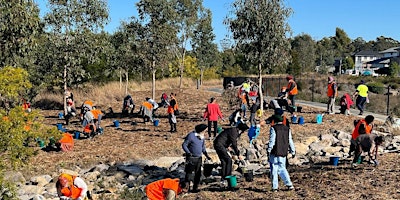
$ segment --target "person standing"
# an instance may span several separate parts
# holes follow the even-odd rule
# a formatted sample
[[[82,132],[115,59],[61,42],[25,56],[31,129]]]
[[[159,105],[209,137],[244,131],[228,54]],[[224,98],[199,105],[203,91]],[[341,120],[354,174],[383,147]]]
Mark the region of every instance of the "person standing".
[[[287,170],[286,167],[286,157],[288,153],[288,148],[294,159],[295,156],[295,147],[292,138],[291,129],[282,123],[283,119],[282,117],[277,117],[275,120],[276,124],[270,128],[270,137],[267,152],[269,159],[271,169],[272,189],[274,192],[278,190],[278,175],[280,176],[288,190],[293,190],[294,188]]]
[[[361,80],[359,85],[358,85],[356,90],[353,94],[353,100],[356,96],[356,105],[359,111],[360,111],[359,115],[363,115],[365,104],[367,102],[368,94],[368,86],[366,86],[364,80]]]
[[[261,108],[258,106],[260,105],[256,103],[256,100],[252,100],[252,104],[250,108],[250,122],[251,126],[256,126],[257,123],[255,117],[256,117],[256,113],[259,108]]]
[[[210,103],[207,104],[206,109],[203,115],[203,119],[206,120],[207,118],[208,122],[208,133],[209,139],[212,139],[211,131],[211,127],[212,125],[214,129],[213,130],[214,135],[212,136],[215,138],[217,134],[218,118],[220,118],[223,120],[224,120],[223,116],[220,110],[220,107],[218,103],[216,103],[216,100],[213,96],[210,100]]]
[[[335,99],[338,95],[338,88],[336,83],[333,77],[328,77],[327,95],[329,99],[328,98],[327,109],[327,113],[332,114],[334,114],[335,100]]]
[[[237,141],[241,134],[250,128],[246,125],[247,124],[241,123],[235,127],[224,129],[224,131],[219,134],[216,138],[213,143],[214,148],[221,162],[221,176],[224,180],[226,176],[230,176],[232,173],[232,159],[231,157],[228,153],[227,148],[230,147],[232,148],[236,156],[238,156],[239,160],[241,160],[240,152],[237,146]]]
[[[288,98],[290,101],[291,106],[294,107],[295,105],[295,95],[299,94],[298,93],[297,83],[293,80],[293,76],[290,75],[286,77],[287,82],[288,80],[288,86],[287,84],[286,91],[288,92],[286,92],[288,96]]]
[[[187,191],[187,187],[185,182],[184,181],[177,178],[176,179],[166,178],[167,179],[162,179],[148,184],[145,188],[145,190],[146,196],[148,200],[175,200],[179,194],[183,193]]]
[[[208,126],[204,124],[200,124],[195,126],[195,130],[191,132],[186,136],[184,141],[182,145],[183,150],[185,151],[186,159],[185,174],[186,172],[185,178],[185,182],[188,183],[189,181],[189,175],[193,172],[195,173],[192,192],[199,192],[198,186],[199,186],[201,175],[202,155],[204,154],[206,156],[207,160],[211,160],[206,150],[204,136],[204,132],[207,127]]]
[[[170,132],[177,132],[177,128],[176,127],[177,121],[175,113],[178,109],[178,105],[175,96],[177,95],[173,93],[170,94],[170,99],[169,104],[167,110],[168,116],[170,127],[171,127]]]

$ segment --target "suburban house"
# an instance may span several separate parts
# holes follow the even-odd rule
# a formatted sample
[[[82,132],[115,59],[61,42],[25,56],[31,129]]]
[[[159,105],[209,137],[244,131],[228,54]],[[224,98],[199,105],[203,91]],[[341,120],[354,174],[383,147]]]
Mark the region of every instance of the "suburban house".
[[[392,60],[397,62],[400,54],[399,51],[400,51],[400,47],[393,47],[386,50],[379,52],[382,56],[380,59],[378,59],[371,61],[367,62],[367,65],[369,65],[374,69],[380,69],[385,67],[389,67],[389,65]]]
[[[367,63],[381,58],[382,57],[382,53],[381,55],[380,52],[368,50],[364,50],[354,54],[354,62],[355,66],[354,69],[359,71],[361,72],[365,70],[363,69],[370,69],[371,65]]]

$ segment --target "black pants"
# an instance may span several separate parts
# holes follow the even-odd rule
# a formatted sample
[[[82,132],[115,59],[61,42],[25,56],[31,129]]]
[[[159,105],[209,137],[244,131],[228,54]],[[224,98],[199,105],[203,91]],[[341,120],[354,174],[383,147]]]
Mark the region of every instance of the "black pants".
[[[214,137],[216,137],[217,131],[217,121],[208,121],[208,134],[210,138],[211,136],[211,125],[213,125],[214,131],[213,129]]]
[[[195,174],[193,182],[193,190],[197,190],[200,182],[201,175],[201,171],[202,157],[186,157],[185,176],[185,182],[189,182],[189,175],[194,172]]]
[[[232,160],[230,156],[228,155],[227,150],[225,147],[217,146],[214,145],[214,147],[219,158],[221,162],[221,168],[222,166],[221,174],[221,178],[223,179],[227,176],[231,175],[232,173]]]

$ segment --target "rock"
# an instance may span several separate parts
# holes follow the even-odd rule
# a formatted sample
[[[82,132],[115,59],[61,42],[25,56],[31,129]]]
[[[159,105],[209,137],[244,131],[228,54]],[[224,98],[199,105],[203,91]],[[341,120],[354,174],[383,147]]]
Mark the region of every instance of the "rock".
[[[319,140],[320,139],[316,136],[311,136],[307,138],[303,141],[301,142],[304,144],[308,146],[313,143]]]
[[[26,180],[22,174],[21,172],[13,172],[9,171],[11,172],[5,172],[4,175],[4,179],[14,183],[18,186],[22,184],[23,185],[25,184]]]
[[[322,151],[329,155],[335,155],[339,152],[341,151],[342,147],[332,147],[331,146],[327,147],[323,148],[323,149]]]
[[[60,174],[63,173],[69,174],[74,176],[78,176],[80,174],[77,172],[72,170],[66,169],[60,169],[59,172]]]
[[[100,165],[96,165],[93,170],[96,171],[102,172],[108,170],[110,166],[106,164],[98,164]]]
[[[98,171],[92,171],[94,172],[89,172],[83,175],[82,178],[83,178],[87,181],[96,181],[100,175],[101,173]]]
[[[320,136],[321,141],[329,140],[331,143],[332,144],[334,144],[338,142],[338,140],[334,135],[330,134],[325,134]]]
[[[44,187],[39,186],[35,185],[21,185],[18,190],[17,193],[19,195],[30,195],[43,194],[44,190]]]
[[[343,139],[339,141],[338,144],[343,147],[349,147],[351,143],[349,139]]]
[[[32,197],[31,200],[45,200],[46,198],[44,196],[40,195],[36,195]]]
[[[309,149],[308,145],[307,145],[303,143],[294,143],[296,151],[296,154],[299,155],[306,155],[309,150]]]
[[[41,187],[46,185],[52,181],[52,177],[48,175],[42,175],[40,176],[35,176],[30,179],[30,180],[34,185],[41,186]]]
[[[180,166],[185,164],[185,158],[182,158],[180,159],[175,162],[169,167],[168,171],[174,171]],[[205,159],[204,157],[203,160]]]
[[[160,158],[154,161],[154,165],[160,167],[169,168],[174,163],[181,159],[183,159],[183,157],[160,157]]]
[[[318,142],[315,142],[309,145],[309,149],[314,152],[321,152],[324,147],[328,145],[322,145]]]
[[[253,161],[258,159],[257,150],[254,148],[247,148],[246,151],[246,159],[250,161]]]
[[[350,140],[351,138],[351,133],[347,133],[342,131],[338,131],[338,132],[337,136],[336,136],[338,140],[342,140],[345,139]]]

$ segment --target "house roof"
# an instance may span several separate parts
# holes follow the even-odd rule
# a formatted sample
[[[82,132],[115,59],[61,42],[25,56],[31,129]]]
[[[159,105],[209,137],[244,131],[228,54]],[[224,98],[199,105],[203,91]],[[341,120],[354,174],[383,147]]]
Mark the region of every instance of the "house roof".
[[[386,53],[394,53],[400,51],[400,47],[393,47],[388,49],[387,49],[383,51],[378,52],[381,53],[383,54]]]
[[[354,54],[354,56],[373,56],[378,57],[382,56],[380,54],[380,52],[369,50],[364,50],[360,51]]]
[[[390,63],[391,59],[389,58],[378,58],[380,59],[378,59],[373,60],[365,63],[369,64],[386,64]]]

